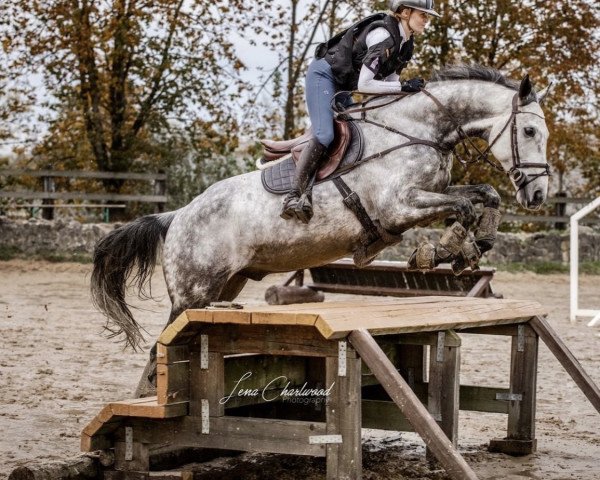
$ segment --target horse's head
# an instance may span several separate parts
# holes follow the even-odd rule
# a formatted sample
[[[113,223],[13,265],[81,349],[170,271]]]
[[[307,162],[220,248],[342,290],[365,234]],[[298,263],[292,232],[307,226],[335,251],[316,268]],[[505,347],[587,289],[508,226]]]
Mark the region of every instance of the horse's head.
[[[517,192],[516,196],[517,200],[523,207],[534,210],[539,209],[546,199],[548,190],[548,177],[550,173],[546,157],[546,149],[549,134],[540,104],[548,92],[548,88],[536,94],[527,74],[521,82],[519,90],[513,97],[511,109],[508,119],[504,116],[492,127],[490,134],[492,154],[498,159],[509,176]]]

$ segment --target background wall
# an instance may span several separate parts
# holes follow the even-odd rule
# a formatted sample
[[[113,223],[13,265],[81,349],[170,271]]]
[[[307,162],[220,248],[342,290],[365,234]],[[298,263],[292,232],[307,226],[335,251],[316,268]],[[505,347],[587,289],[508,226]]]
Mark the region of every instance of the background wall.
[[[119,224],[82,224],[72,220],[63,220],[49,221],[36,219],[26,220],[12,220],[0,216],[0,249],[18,251],[28,255],[50,253],[60,255],[90,255],[96,242]],[[568,263],[569,255],[569,232],[550,231],[541,233],[499,233],[496,245],[485,257],[486,262],[492,264],[535,261],[561,262]],[[401,243],[382,252],[379,258],[389,260],[407,260],[418,243],[427,240],[438,242],[442,230],[428,229],[416,229],[406,233]],[[600,234],[587,227],[580,227],[580,261],[600,261]]]

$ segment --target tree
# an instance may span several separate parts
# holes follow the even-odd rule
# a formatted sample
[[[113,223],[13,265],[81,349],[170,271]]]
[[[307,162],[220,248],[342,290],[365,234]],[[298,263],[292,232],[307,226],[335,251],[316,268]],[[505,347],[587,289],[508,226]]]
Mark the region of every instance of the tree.
[[[237,74],[244,66],[236,54],[229,36],[231,29],[243,30],[253,23],[253,15],[260,15],[260,9],[245,9],[247,2],[234,0],[207,2],[200,0],[108,0],[102,2],[89,0],[17,0],[0,11],[0,20],[4,61],[13,80],[37,72],[42,72],[44,86],[52,100],[49,105],[54,110],[43,119],[52,121],[49,135],[36,151],[58,160],[75,156],[88,168],[90,155],[98,170],[120,172],[161,164],[165,157],[164,140],[176,131],[190,134],[195,125],[204,122],[213,131],[226,137],[236,127],[234,105],[244,87]],[[227,152],[230,146],[226,139],[214,146],[228,146],[217,153]],[[116,182],[105,185],[110,189],[119,190],[123,184]],[[82,132],[88,142],[80,141]]]
[[[275,109],[281,103],[280,107],[283,111],[283,123],[282,134],[283,138],[291,138],[303,130],[298,121],[306,116],[304,105],[304,80],[308,65],[312,61],[316,45],[330,37],[344,26],[349,26],[355,19],[363,14],[371,6],[362,1],[322,0],[287,0],[280,3],[273,3],[267,16],[257,29],[257,33],[270,32],[262,41],[263,45],[269,48],[279,59],[278,66],[266,76],[260,88],[261,92],[266,85],[273,81],[280,81],[285,77],[284,96],[273,95]],[[279,93],[277,88],[273,88],[274,93]]]

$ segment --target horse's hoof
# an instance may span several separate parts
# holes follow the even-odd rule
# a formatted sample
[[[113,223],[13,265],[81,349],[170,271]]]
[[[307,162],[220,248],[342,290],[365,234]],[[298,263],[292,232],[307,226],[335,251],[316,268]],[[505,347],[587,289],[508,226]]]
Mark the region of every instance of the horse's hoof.
[[[454,274],[459,275],[464,272],[467,268],[471,268],[473,270],[479,270],[478,263],[481,257],[481,253],[475,242],[465,242],[460,253],[455,257],[451,264]]]
[[[433,244],[426,242],[420,244],[410,257],[408,263],[408,270],[421,270],[425,271],[435,268],[435,247]]]

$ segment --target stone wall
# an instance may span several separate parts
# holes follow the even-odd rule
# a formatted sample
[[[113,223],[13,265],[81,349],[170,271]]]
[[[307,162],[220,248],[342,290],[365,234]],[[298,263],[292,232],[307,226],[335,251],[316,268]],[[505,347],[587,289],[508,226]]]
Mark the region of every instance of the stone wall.
[[[11,247],[27,255],[51,252],[57,254],[71,255],[76,254],[82,255],[91,254],[97,241],[118,225],[114,224],[82,224],[72,220],[64,220],[48,221],[36,219],[26,220],[12,220],[0,216],[0,248]],[[492,264],[516,262],[560,262],[567,263],[569,258],[569,232],[545,232],[532,234],[518,233],[500,233],[495,248],[486,255],[486,262]],[[431,229],[417,229],[405,233],[403,242],[382,252],[379,259],[396,260],[407,260],[418,243],[427,239],[434,241],[438,241],[442,231]],[[600,234],[587,227],[580,227],[580,261],[600,261]]]

